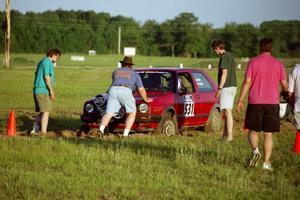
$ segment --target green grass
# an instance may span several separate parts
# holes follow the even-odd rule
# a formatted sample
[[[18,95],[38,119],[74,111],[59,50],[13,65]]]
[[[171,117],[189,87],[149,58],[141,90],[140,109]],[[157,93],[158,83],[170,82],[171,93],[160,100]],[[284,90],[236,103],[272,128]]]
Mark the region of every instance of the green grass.
[[[275,147],[273,161],[275,172],[271,173],[258,168],[250,169],[245,167],[246,159],[249,155],[249,148],[244,136],[239,134],[233,143],[228,144],[217,141],[215,136],[202,133],[192,137],[178,136],[169,138],[161,137],[118,139],[109,140],[81,139],[8,138],[0,140],[1,159],[0,166],[0,199],[255,199],[299,199],[300,169],[300,159],[290,152],[290,143],[293,139],[291,135],[279,135],[275,137]]]
[[[246,168],[246,161],[250,154],[250,150],[246,137],[241,127],[243,115],[235,115],[235,140],[231,143],[223,143],[218,141],[219,133],[210,134],[194,130],[192,137],[178,135],[170,138],[160,136],[138,137],[124,139],[116,138],[95,139],[68,138],[53,138],[27,137],[8,138],[2,137],[5,133],[8,114],[12,109],[16,109],[17,121],[17,130],[21,132],[30,130],[35,115],[33,111],[32,86],[35,64],[43,55],[13,55],[13,68],[9,70],[0,69],[0,199],[300,199],[300,157],[295,155],[291,151],[295,135],[295,127],[289,122],[282,122],[282,131],[274,136],[274,150],[272,158],[274,172],[266,172],[259,167],[255,169]],[[67,129],[78,129],[81,124],[79,117],[84,102],[97,93],[105,92],[110,83],[111,72],[114,68],[114,63],[122,59],[121,56],[105,55],[100,55],[80,64],[71,62],[67,56],[63,56],[56,69],[56,83],[57,99],[49,124],[49,130],[60,131]],[[161,66],[176,63],[187,63],[191,66],[197,67],[196,63],[202,63],[206,69],[206,62],[217,61],[217,59],[194,59],[146,57],[138,56],[134,60],[140,66],[146,66],[150,64]],[[296,58],[283,61],[291,66],[295,63],[300,63]],[[240,87],[244,73],[242,69],[238,74],[238,83]],[[216,80],[216,69],[208,72]],[[260,148],[264,139],[260,138]]]

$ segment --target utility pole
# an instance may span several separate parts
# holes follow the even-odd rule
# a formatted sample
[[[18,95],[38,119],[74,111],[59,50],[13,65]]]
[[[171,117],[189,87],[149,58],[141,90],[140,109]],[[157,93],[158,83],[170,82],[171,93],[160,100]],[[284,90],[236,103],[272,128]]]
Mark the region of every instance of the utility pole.
[[[6,0],[6,18],[4,28],[5,26],[5,56],[4,67],[7,69],[11,68],[10,67],[10,27],[10,0]]]
[[[175,55],[174,50],[174,44],[172,44],[171,47],[172,53],[172,57],[176,56]]]
[[[118,32],[118,54],[120,54],[121,50],[121,28],[119,25]]]

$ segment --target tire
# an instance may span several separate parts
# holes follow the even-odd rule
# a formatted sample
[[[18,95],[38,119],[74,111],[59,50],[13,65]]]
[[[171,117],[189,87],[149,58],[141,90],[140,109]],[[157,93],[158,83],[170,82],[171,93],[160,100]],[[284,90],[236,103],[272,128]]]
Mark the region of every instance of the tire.
[[[157,131],[159,134],[168,136],[168,137],[176,135],[178,131],[177,121],[175,116],[171,116],[173,115],[169,112],[168,112],[164,114],[163,118],[162,118]]]
[[[84,132],[86,134],[88,134],[90,130],[90,127],[87,125],[81,125],[80,130]]]
[[[220,131],[220,130],[222,126],[222,117],[220,111],[215,107],[211,110],[210,114],[206,127],[207,130],[210,131],[215,132]]]

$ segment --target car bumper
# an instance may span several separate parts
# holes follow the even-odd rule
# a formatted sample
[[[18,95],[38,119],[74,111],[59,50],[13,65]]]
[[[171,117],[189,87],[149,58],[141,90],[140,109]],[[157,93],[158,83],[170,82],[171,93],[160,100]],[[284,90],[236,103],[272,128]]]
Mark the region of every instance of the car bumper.
[[[89,123],[93,123],[98,122],[100,121],[100,117],[99,115],[91,114],[82,114],[80,117],[82,122]]]
[[[137,113],[135,121],[132,127],[132,131],[133,130],[137,132],[150,132],[154,131],[157,127],[159,123],[161,120],[161,116],[159,115],[153,115]],[[124,124],[123,125],[125,128]]]
[[[154,131],[157,127],[161,119],[161,116],[159,115],[155,115],[143,114],[137,113],[135,121],[131,129],[132,130],[136,132],[150,132]],[[96,116],[92,115],[83,115],[85,114],[81,115],[81,120],[87,124],[88,126],[93,127],[95,126],[95,122],[97,121]],[[112,122],[111,122],[109,126],[114,127],[114,132],[121,132],[124,130],[125,126],[125,118],[116,123]],[[98,121],[100,121],[100,118],[98,118]],[[99,128],[99,123],[98,126]]]

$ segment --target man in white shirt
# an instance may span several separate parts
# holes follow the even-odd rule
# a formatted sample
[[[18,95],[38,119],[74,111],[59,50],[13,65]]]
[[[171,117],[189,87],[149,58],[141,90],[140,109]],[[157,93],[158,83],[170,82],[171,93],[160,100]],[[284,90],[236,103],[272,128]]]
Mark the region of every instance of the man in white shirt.
[[[294,105],[294,116],[296,124],[297,131],[296,132],[296,137],[294,146],[294,150],[296,153],[300,153],[300,109],[300,64],[296,64],[292,71],[289,75],[288,81],[289,83],[289,94],[291,101]]]

